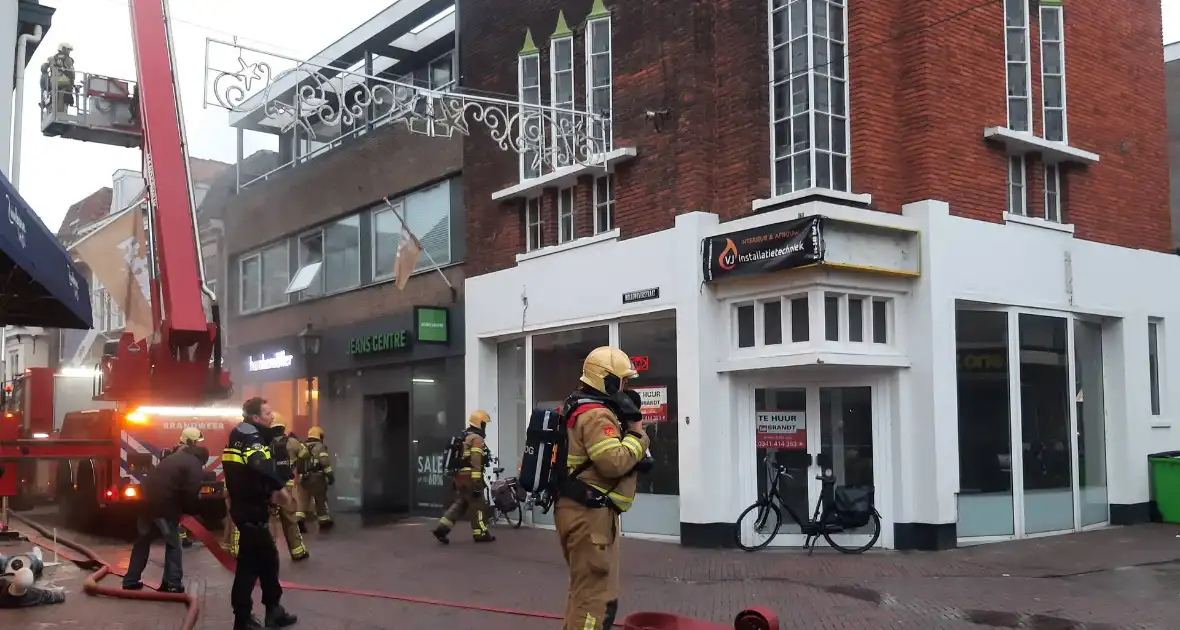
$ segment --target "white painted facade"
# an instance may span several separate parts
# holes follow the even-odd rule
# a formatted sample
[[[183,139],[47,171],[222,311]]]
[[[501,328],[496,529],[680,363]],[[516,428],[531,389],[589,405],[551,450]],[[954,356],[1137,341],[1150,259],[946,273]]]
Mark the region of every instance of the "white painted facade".
[[[514,268],[466,279],[466,399],[468,409],[485,408],[493,415],[488,442],[508,463],[519,457],[527,411],[533,406],[531,340],[536,333],[607,323],[616,343],[619,321],[663,311],[675,315],[677,342],[679,497],[640,497],[624,521],[624,530],[675,535],[683,524],[731,524],[756,497],[758,467],[754,436],[755,388],[799,388],[807,393],[807,450],[819,452],[818,431],[811,420],[824,388],[872,387],[872,478],[883,523],[881,546],[895,547],[894,524],[945,525],[960,519],[959,428],[955,305],[969,302],[1008,312],[1009,340],[1015,340],[1019,311],[1066,318],[1072,353],[1074,317],[1088,317],[1101,324],[1105,447],[1101,457],[1106,481],[1090,469],[1086,492],[1065,492],[1056,506],[1098,498],[1116,506],[1144,506],[1150,499],[1147,453],[1180,449],[1180,383],[1167,377],[1180,357],[1180,334],[1171,335],[1168,323],[1180,321],[1180,294],[1166,289],[1180,274],[1180,257],[1075,240],[1071,226],[1011,216],[1001,225],[951,216],[945,202],[929,201],[907,205],[900,216],[814,201],[721,224],[715,215],[697,212],[678,216],[674,229],[622,241],[616,231],[521,255]],[[912,278],[820,267],[702,283],[701,249],[706,237],[813,215],[920,232],[920,276]],[[765,297],[804,294],[811,298],[810,342],[738,349],[734,306]],[[824,342],[823,297],[831,292],[889,299],[887,344]],[[498,382],[497,342],[524,339],[524,409],[507,400]],[[1013,537],[1045,533],[1035,509],[1012,499]],[[1153,416],[1150,387],[1148,318],[1159,332],[1159,414]],[[1009,371],[1011,435],[1021,436],[1020,381]],[[1017,499],[1025,493],[1020,482],[1025,448],[1013,448],[1011,467]],[[621,293],[659,287],[659,299],[622,305]],[[1072,485],[1079,486],[1077,444],[1070,448]],[[1022,356],[1016,343],[1008,344],[1009,365],[1019,365]],[[1078,404],[1064,404],[1076,434]],[[569,365],[571,389],[576,382],[578,365]],[[1071,353],[1068,385],[1077,378]],[[780,536],[784,544],[798,544],[800,537]],[[1078,515],[1070,530],[1089,525]],[[1005,537],[960,538],[959,543]],[[847,326],[847,310],[841,309],[841,327]]]

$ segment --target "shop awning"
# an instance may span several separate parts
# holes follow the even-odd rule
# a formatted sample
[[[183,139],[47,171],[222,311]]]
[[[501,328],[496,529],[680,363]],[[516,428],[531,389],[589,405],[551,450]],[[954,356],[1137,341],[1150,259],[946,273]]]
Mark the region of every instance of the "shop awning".
[[[16,325],[89,330],[93,326],[88,283],[78,270],[63,246],[31,209],[4,175],[0,172],[0,193],[6,198],[0,210],[5,214],[0,220],[0,325]]]

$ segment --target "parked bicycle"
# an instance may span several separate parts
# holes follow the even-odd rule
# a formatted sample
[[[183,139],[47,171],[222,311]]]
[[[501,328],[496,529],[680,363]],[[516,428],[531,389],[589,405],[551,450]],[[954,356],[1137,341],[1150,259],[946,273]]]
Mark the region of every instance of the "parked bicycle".
[[[881,530],[880,516],[873,503],[874,491],[872,487],[836,487],[835,475],[829,466],[821,465],[821,474],[815,478],[821,482],[821,491],[811,518],[806,520],[800,518],[783,498],[779,490],[781,477],[794,478],[787,469],[774,461],[772,455],[765,460],[770,479],[768,490],[753,504],[744,510],[738,518],[735,536],[737,544],[744,551],[754,551],[766,547],[778,533],[782,524],[782,507],[800,528],[802,534],[806,535],[804,546],[810,555],[818,538],[822,536],[833,549],[846,554],[860,554],[872,548],[879,538]],[[832,538],[839,534],[869,534],[868,543],[858,547],[846,547]],[[751,530],[755,535],[755,544],[746,544],[742,535]],[[752,515],[755,519],[750,527],[744,527],[742,522]],[[851,531],[860,529],[871,525],[871,531]]]
[[[489,526],[495,526],[501,518],[515,529],[521,527],[523,520],[524,505],[528,502],[527,494],[521,486],[517,477],[508,477],[500,480],[500,474],[506,470],[498,466],[499,462],[498,458],[491,458],[493,479],[485,488],[485,500],[488,507],[487,519]]]

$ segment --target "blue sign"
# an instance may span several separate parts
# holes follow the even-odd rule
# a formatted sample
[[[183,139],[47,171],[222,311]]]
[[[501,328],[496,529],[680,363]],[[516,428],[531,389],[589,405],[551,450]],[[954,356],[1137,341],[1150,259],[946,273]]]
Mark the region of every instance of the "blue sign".
[[[70,254],[23,199],[4,175],[0,173],[0,227],[0,304],[0,325],[19,325],[74,329],[88,329],[93,326],[88,283],[72,261]]]

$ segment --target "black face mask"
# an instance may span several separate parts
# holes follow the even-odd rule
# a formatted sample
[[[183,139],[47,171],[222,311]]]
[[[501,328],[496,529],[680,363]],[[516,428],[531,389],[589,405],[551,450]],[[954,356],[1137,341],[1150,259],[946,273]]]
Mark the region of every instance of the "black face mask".
[[[614,397],[619,407],[619,419],[625,422],[636,422],[642,419],[641,405],[642,406],[641,398],[638,393],[632,390],[621,390]]]

